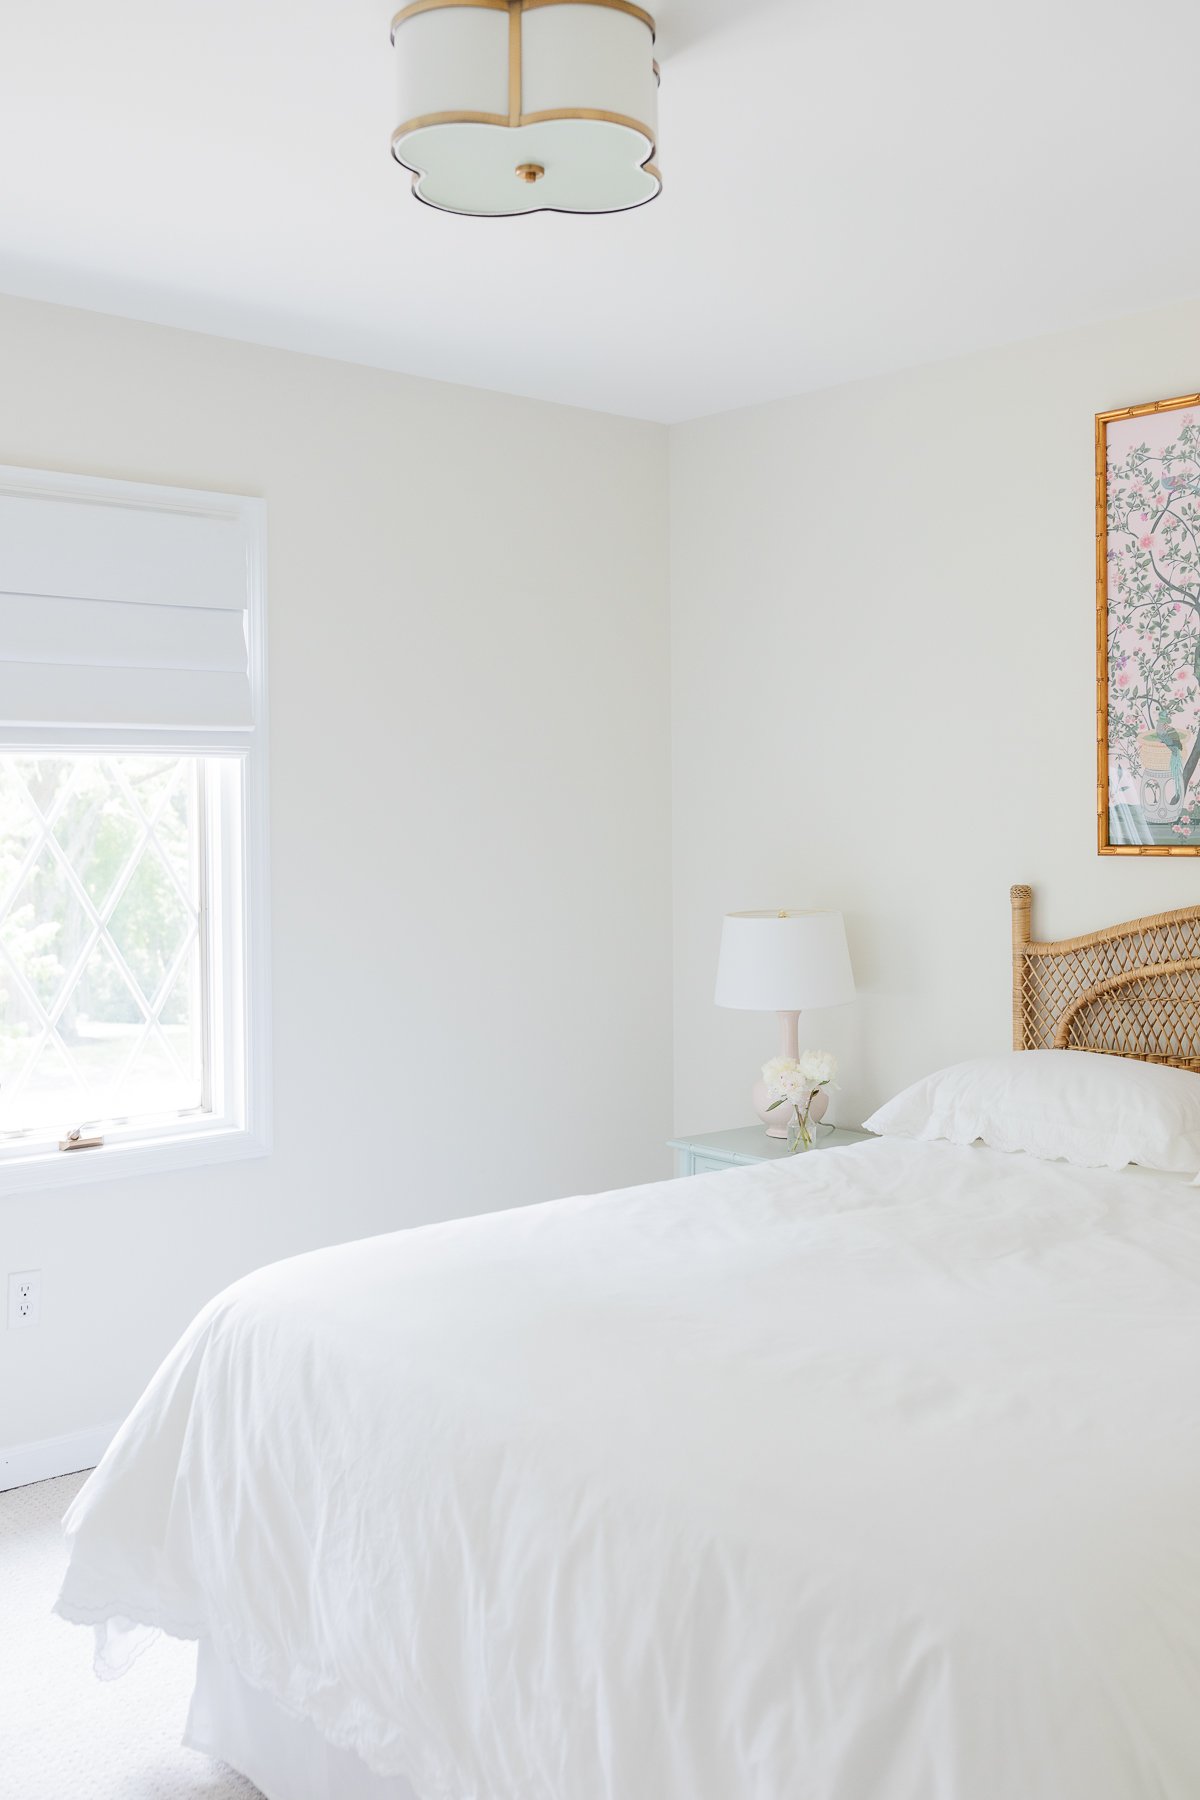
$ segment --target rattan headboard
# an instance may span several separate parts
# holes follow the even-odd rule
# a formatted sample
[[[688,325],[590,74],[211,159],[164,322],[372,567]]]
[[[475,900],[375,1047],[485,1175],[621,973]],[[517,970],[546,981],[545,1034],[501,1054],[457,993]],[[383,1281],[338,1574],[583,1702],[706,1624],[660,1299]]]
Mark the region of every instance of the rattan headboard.
[[[1200,1071],[1200,905],[1150,916],[1072,939],[1042,944],[1031,938],[1032,888],[1018,885],[1011,890],[1013,957],[1013,1024],[1015,1049],[1070,1048],[1169,1064]]]

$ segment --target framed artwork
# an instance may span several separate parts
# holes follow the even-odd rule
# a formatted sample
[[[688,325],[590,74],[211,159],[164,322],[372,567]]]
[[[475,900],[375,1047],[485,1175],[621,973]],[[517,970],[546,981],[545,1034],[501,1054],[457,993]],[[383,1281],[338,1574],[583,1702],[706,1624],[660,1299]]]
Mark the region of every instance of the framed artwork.
[[[1139,855],[1200,855],[1200,394],[1096,415],[1097,611],[1099,781],[1098,814],[1100,854]]]

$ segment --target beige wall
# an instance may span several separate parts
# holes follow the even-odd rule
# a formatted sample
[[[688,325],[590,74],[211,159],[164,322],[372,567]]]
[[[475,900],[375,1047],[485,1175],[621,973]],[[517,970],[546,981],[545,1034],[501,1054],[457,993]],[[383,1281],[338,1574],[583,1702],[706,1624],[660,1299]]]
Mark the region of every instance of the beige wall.
[[[802,1041],[829,1044],[845,1057],[839,1117],[853,1123],[898,1086],[947,1061],[1010,1042],[1008,886],[1035,883],[1035,930],[1059,936],[1200,898],[1200,860],[1098,858],[1095,849],[1093,412],[1188,391],[1200,386],[1200,306],[1191,305],[680,427],[672,435],[672,607],[677,1126],[712,1130],[747,1119],[745,1092],[757,1062],[774,1048],[773,1020],[714,1010],[711,988],[722,912],[780,904],[844,909],[862,993],[856,1007],[802,1023]]]
[[[0,1194],[0,1270],[42,1269],[42,1325],[0,1336],[0,1447],[92,1426],[123,1413],[194,1310],[241,1272],[301,1249],[453,1215],[666,1174],[670,1087],[667,540],[667,436],[662,429],[119,320],[0,300],[0,462],[263,495],[268,503],[276,1151],[264,1162],[21,1196]]]
[[[1200,864],[1094,855],[1092,413],[1196,387],[1197,305],[676,428],[662,429],[61,309],[0,300],[0,461],[264,495],[269,505],[276,1151],[265,1163],[0,1199],[0,1270],[43,1270],[42,1326],[0,1336],[0,1447],[95,1425],[122,1412],[194,1309],[240,1272],[296,1250],[439,1217],[659,1176],[670,1115],[670,819],[674,811],[676,1125],[706,1130],[745,1121],[749,1078],[774,1041],[771,1020],[715,1011],[710,995],[723,911],[786,902],[846,910],[861,1000],[804,1028],[845,1057],[839,1115],[849,1122],[924,1068],[1008,1041],[1008,884],[1034,881],[1041,929],[1061,934],[1200,897]],[[674,792],[668,789],[668,691],[672,694]],[[668,655],[668,515],[673,599]]]

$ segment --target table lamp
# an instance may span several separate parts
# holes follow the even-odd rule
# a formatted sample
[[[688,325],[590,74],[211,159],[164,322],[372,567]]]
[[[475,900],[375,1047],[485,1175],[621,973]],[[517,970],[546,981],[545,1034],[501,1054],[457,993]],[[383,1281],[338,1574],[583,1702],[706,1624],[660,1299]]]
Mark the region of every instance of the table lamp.
[[[854,999],[855,989],[842,914],[831,912],[785,910],[730,914],[724,918],[714,1003],[725,1008],[778,1012],[780,1024],[780,1055],[795,1059],[798,1054],[799,1012],[843,1005]],[[768,1113],[766,1088],[760,1078],[754,1089],[754,1107],[772,1137],[786,1137],[786,1125],[779,1122],[784,1112]]]

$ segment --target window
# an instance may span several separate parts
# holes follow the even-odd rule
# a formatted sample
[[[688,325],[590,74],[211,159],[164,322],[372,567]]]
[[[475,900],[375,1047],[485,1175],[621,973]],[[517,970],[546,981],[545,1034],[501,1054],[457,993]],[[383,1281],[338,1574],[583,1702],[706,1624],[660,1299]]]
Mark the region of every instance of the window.
[[[119,755],[0,756],[0,1138],[5,1146],[59,1143],[76,1127],[111,1142],[222,1118],[226,1113],[227,1028],[232,1026],[219,975],[235,922],[227,918],[220,890],[220,814],[221,770],[214,758]]]
[[[257,502],[0,470],[0,1190],[259,1153],[267,1147],[265,877],[265,759]]]

